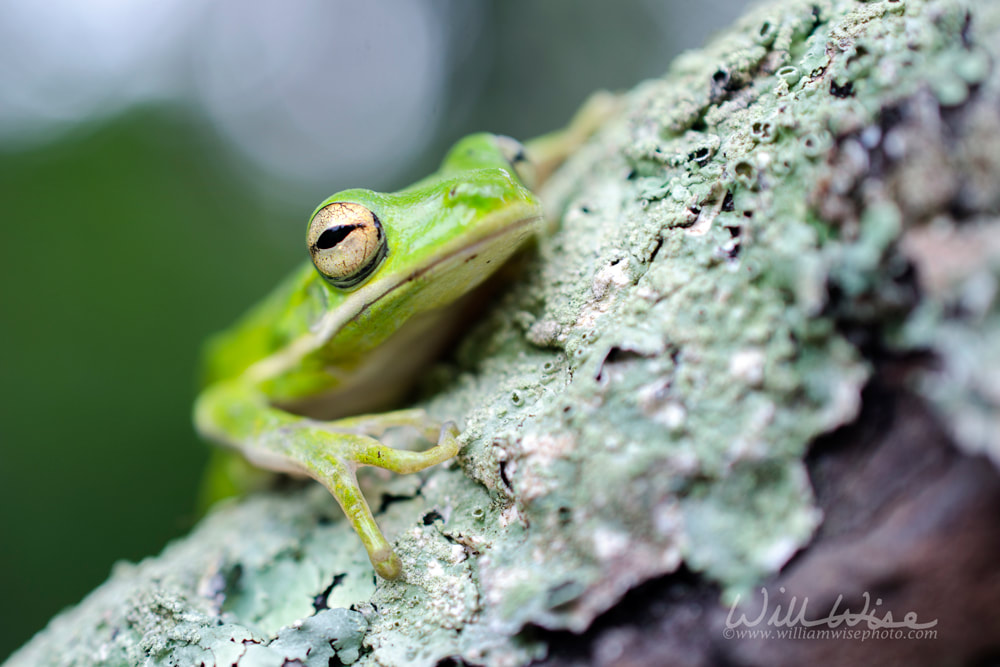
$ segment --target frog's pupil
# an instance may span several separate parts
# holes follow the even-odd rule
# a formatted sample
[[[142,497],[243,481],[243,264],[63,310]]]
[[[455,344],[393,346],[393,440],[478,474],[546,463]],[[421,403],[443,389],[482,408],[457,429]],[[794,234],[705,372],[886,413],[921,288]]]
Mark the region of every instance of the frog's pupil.
[[[350,225],[340,225],[326,229],[319,237],[316,242],[316,247],[321,250],[326,250],[334,247],[342,241],[354,230],[362,226],[359,224],[352,224]]]

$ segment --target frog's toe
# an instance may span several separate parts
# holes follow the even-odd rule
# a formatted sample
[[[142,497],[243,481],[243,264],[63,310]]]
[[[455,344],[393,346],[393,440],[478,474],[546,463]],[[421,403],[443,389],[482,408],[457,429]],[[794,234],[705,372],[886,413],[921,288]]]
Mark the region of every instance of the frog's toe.
[[[402,571],[402,563],[398,556],[389,548],[375,550],[369,554],[372,564],[378,575],[387,580],[393,580],[398,578]]]

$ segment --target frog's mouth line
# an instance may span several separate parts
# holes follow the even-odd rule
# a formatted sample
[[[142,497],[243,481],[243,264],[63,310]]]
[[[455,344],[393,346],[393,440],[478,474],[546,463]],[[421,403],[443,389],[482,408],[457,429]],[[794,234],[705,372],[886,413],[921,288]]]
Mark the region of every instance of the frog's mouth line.
[[[361,288],[350,296],[350,300],[356,299],[364,303],[356,309],[344,308],[349,302],[345,301],[339,311],[326,315],[318,328],[297,338],[282,350],[255,363],[245,371],[246,377],[252,381],[262,381],[279,375],[293,366],[301,358],[326,340],[347,323],[360,317],[370,306],[402,286],[465,254],[471,259],[477,256],[484,246],[497,239],[541,222],[545,218],[541,213],[521,218],[483,237],[471,245],[467,245],[446,253],[429,264],[382,289],[377,281]],[[355,312],[350,318],[337,317],[338,312]]]
[[[464,254],[470,256],[464,261],[469,261],[477,256],[484,245],[488,245],[496,239],[531,226],[542,221],[543,215],[532,215],[517,220],[483,237],[474,243],[456,249],[443,255],[429,264],[397,281],[370,299],[366,299],[364,304],[349,321],[355,320],[362,316],[372,305],[402,286],[433,271],[442,265],[450,262]]]

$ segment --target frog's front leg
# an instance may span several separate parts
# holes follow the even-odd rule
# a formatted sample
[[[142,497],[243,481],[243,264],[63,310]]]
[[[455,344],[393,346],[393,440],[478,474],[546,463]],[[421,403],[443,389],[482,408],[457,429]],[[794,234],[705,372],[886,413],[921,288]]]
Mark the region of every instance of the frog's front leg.
[[[379,528],[357,482],[356,468],[363,465],[372,465],[400,473],[415,472],[444,461],[456,455],[459,449],[456,426],[449,422],[439,429],[430,422],[421,410],[409,410],[323,422],[301,417],[270,406],[263,394],[238,382],[229,382],[210,387],[199,397],[195,411],[195,421],[200,432],[237,448],[253,463],[269,469],[308,475],[323,484],[338,501],[363,543],[375,570],[382,578],[395,579],[401,574],[401,563]],[[398,450],[386,446],[373,437],[382,435],[387,429],[401,426],[415,426],[428,440],[437,437],[437,445],[421,452]]]

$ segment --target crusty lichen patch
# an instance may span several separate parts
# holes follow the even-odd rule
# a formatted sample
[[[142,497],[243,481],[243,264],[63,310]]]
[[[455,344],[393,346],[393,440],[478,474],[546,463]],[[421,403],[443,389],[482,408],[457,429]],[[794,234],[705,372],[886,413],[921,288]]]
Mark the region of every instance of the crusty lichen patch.
[[[520,665],[545,654],[546,647],[524,625],[580,630],[643,580],[685,567],[732,593],[774,572],[808,542],[820,520],[802,459],[811,441],[856,416],[874,348],[935,356],[941,363],[923,373],[920,389],[937,407],[960,444],[999,460],[1000,248],[997,231],[1000,82],[993,65],[1000,42],[1000,8],[951,0],[787,0],[760,7],[704,49],[681,55],[664,78],[644,83],[626,96],[627,108],[550,181],[543,195],[562,220],[492,313],[471,332],[449,365],[434,370],[425,405],[438,416],[465,422],[459,459],[416,477],[365,476],[366,492],[405,565],[399,582],[375,580],[363,551],[329,496],[319,488],[260,496],[216,510],[190,537],[138,565],[124,565],[77,608],[63,614],[10,661],[10,665],[169,664],[242,665],[329,664],[431,665],[448,655],[487,665]]]

